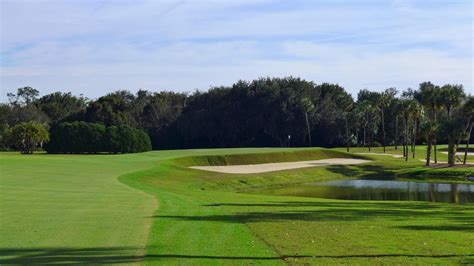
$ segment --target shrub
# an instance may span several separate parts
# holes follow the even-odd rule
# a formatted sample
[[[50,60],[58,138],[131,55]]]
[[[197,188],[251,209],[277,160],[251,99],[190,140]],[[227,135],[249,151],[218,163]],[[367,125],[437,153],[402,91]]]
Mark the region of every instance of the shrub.
[[[51,141],[45,149],[50,153],[97,153],[101,152],[118,153],[128,153],[148,151],[151,150],[151,142],[149,137],[144,131],[126,126],[114,126],[106,127],[100,124],[81,122],[74,122],[70,123],[62,123],[51,129]]]
[[[114,153],[131,153],[147,151],[151,150],[151,144],[149,136],[141,130],[135,129],[128,126],[111,126],[106,129],[105,139],[106,151]]]
[[[372,147],[381,147],[382,146],[381,143],[377,142],[378,141],[373,141],[372,143]]]

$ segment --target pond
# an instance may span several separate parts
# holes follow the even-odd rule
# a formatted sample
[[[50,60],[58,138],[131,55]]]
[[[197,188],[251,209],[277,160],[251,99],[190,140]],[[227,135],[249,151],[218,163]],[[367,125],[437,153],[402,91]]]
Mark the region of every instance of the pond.
[[[334,181],[328,181],[276,188],[259,191],[259,193],[273,195],[309,197],[350,200],[384,200],[407,201],[424,201],[437,202],[460,203],[474,203],[474,184],[455,184],[437,183],[415,182],[399,181],[377,180],[338,180]]]

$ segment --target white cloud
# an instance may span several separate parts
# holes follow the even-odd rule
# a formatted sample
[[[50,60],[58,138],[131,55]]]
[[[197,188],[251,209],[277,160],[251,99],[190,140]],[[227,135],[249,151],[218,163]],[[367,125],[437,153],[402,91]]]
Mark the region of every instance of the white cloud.
[[[36,87],[45,93],[63,89],[95,97],[115,89],[205,89],[213,85],[228,85],[239,79],[250,79],[262,76],[299,76],[316,81],[338,82],[353,92],[361,88],[378,89],[394,86],[401,88],[416,87],[419,82],[430,80],[437,83],[463,83],[470,92],[473,88],[473,57],[472,4],[468,1],[454,1],[450,4],[434,1],[432,5],[417,1],[394,1],[390,4],[373,1],[348,2],[344,1],[295,1],[293,5],[278,1],[106,1],[102,2],[68,1],[13,1],[5,0],[1,2],[1,90],[9,90],[28,85]]]

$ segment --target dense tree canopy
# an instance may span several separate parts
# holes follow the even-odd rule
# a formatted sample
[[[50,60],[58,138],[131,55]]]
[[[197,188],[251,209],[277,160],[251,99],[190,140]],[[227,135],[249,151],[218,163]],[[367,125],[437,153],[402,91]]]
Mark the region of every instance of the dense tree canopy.
[[[408,89],[399,94],[398,90],[391,88],[377,92],[362,89],[355,99],[339,85],[326,83],[318,84],[295,77],[280,78],[262,78],[251,81],[239,81],[230,86],[212,88],[205,92],[199,91],[189,93],[139,91],[135,94],[125,91],[116,91],[92,101],[66,93],[59,92],[39,97],[39,92],[31,87],[19,88],[16,93],[9,93],[10,104],[0,104],[0,144],[4,149],[13,147],[4,136],[8,129],[22,122],[35,121],[51,128],[51,147],[58,142],[56,130],[63,130],[61,134],[71,134],[68,130],[74,124],[78,129],[69,137],[73,139],[92,138],[86,152],[106,151],[111,152],[134,152],[136,148],[123,148],[130,146],[126,142],[129,138],[133,139],[131,131],[141,129],[150,137],[153,148],[241,147],[248,146],[321,146],[325,147],[344,146],[349,150],[351,146],[382,146],[393,145],[402,147],[407,161],[410,152],[415,153],[414,145],[424,143],[428,145],[427,164],[431,162],[431,149],[437,150],[437,143],[449,143],[452,151],[463,142],[469,142],[472,131],[472,96],[467,96],[462,85],[450,84],[438,86],[430,82],[422,82],[417,90]],[[93,139],[107,138],[106,144]],[[100,136],[87,135],[90,129]],[[449,131],[454,125],[459,125],[456,130]],[[83,124],[75,124],[78,121],[88,122]],[[437,162],[436,153],[433,160]],[[129,136],[124,139],[120,136]]]

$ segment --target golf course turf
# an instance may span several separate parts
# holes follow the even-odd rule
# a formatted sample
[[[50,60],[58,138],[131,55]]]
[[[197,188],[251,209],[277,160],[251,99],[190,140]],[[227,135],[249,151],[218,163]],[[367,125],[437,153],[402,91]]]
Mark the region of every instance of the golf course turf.
[[[405,162],[403,158],[394,158],[387,156],[346,154],[342,148],[334,150],[315,149],[225,149],[162,151],[125,155],[48,155],[42,154],[27,156],[11,153],[1,153],[0,236],[0,264],[19,263],[58,264],[108,263],[181,264],[191,265],[226,264],[236,265],[261,264],[271,265],[286,264],[366,264],[370,263],[403,264],[445,264],[474,263],[474,206],[439,203],[379,201],[349,201],[296,197],[259,195],[254,192],[268,187],[330,179],[349,178],[370,178],[434,180],[464,182],[466,176],[474,174],[473,167],[447,168],[424,168],[421,161],[424,147],[418,147],[417,158]],[[190,166],[250,164],[324,159],[328,158],[353,158],[372,159],[370,163],[357,165],[338,165],[245,175],[217,173],[190,169]],[[352,152],[368,152],[360,147]],[[439,154],[440,160],[446,160],[446,155]],[[390,148],[389,153],[401,153]],[[382,152],[378,148],[371,152]]]

